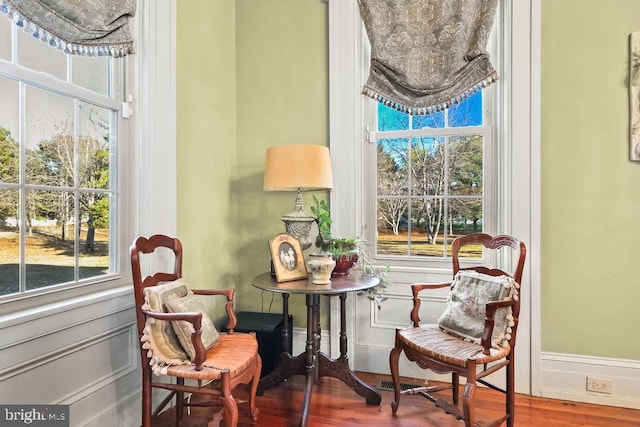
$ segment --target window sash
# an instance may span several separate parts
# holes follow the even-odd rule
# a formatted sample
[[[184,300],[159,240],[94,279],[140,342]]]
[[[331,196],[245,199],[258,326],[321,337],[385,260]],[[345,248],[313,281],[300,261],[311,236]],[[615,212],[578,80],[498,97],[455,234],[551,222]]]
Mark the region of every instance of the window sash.
[[[72,280],[36,289],[28,289],[26,273],[26,264],[28,260],[26,250],[26,227],[21,226],[19,230],[20,234],[19,284],[17,293],[0,295],[0,303],[7,303],[43,295],[49,295],[67,289],[110,282],[121,277],[121,266],[125,264],[126,253],[117,248],[127,248],[120,243],[126,238],[118,225],[123,221],[122,214],[126,211],[129,189],[122,187],[118,175],[128,168],[130,153],[124,143],[130,133],[129,123],[121,119],[122,97],[121,89],[126,78],[125,71],[125,59],[110,60],[107,71],[109,82],[109,90],[102,93],[72,84],[74,58],[81,62],[86,58],[65,56],[67,71],[65,78],[61,79],[45,72],[35,71],[20,64],[18,58],[18,28],[11,24],[11,58],[0,58],[0,76],[18,82],[19,92],[19,128],[13,139],[21,143],[21,183],[4,183],[2,188],[10,188],[21,193],[22,201],[26,192],[43,190],[66,191],[75,193],[73,211],[76,218],[79,211],[79,195],[89,192],[104,195],[108,198],[109,228],[108,273],[87,277],[82,276],[83,259],[79,257],[79,246],[85,241],[75,235],[69,235],[68,241],[74,241],[74,271]],[[69,99],[73,105],[74,135],[80,126],[79,105],[93,105],[105,111],[109,122],[109,142],[108,146],[109,188],[84,188],[78,180],[71,186],[60,186],[29,183],[26,178],[24,165],[25,159],[25,99],[27,88],[38,88]],[[24,225],[25,213],[24,202],[20,202],[20,220]],[[105,58],[96,58],[97,61],[105,61]],[[74,136],[76,147],[79,139]],[[10,23],[5,17],[0,18]]]
[[[441,138],[470,135],[480,135],[483,139],[483,220],[482,231],[490,234],[496,231],[495,198],[490,194],[496,186],[496,160],[493,155],[495,141],[493,137],[495,133],[492,125],[488,124],[480,126],[476,126],[448,128],[425,128],[414,130],[390,131],[377,131],[372,139],[374,145],[380,140],[391,139],[406,139],[410,142],[414,138],[432,137]],[[378,247],[377,218],[377,201],[390,196],[377,194],[377,184],[369,183],[370,192],[365,192],[363,199],[364,211],[370,225],[366,228],[364,237],[371,247],[371,252],[376,263],[384,265],[388,264],[397,268],[421,266],[426,267],[437,267],[450,266],[450,259],[448,253],[441,256],[407,255],[387,254],[379,253]],[[427,198],[440,198],[444,200],[445,205],[450,201],[461,198],[461,196],[449,194],[446,189],[443,194],[431,195],[415,195],[411,190],[407,196],[400,196],[408,203],[409,218],[408,222],[412,222],[411,215],[411,205],[415,200]],[[369,179],[377,179],[377,172],[376,150],[368,150],[369,159],[365,159],[365,175]],[[493,113],[490,108],[484,106],[485,123],[492,122]],[[407,240],[411,241],[412,236],[408,233]],[[448,185],[448,177],[446,177],[445,189]],[[377,116],[374,111],[373,124]],[[443,222],[442,227],[448,226]],[[445,175],[449,171],[445,168]],[[483,257],[482,261],[488,261]],[[450,245],[451,241],[446,242]]]
[[[480,194],[463,194],[451,191],[451,155],[457,141],[461,141],[464,137],[461,133],[471,136],[481,138],[483,142],[483,159],[485,148],[490,141],[492,126],[475,126],[476,131],[482,128],[483,132],[454,132],[465,127],[450,128],[448,132],[433,132],[439,136],[424,135],[420,132],[421,138],[408,137],[414,131],[394,131],[395,140],[399,140],[399,146],[402,151],[406,150],[409,161],[406,167],[406,171],[395,189],[401,191],[397,195],[395,191],[380,193],[380,176],[377,167],[378,150],[376,150],[376,161],[368,162],[376,168],[370,172],[370,176],[376,176],[375,194],[368,198],[368,207],[374,210],[375,223],[376,227],[367,236],[367,240],[373,244],[375,257],[388,263],[400,258],[419,261],[449,258],[451,254],[444,249],[451,244],[452,240],[447,228],[452,227],[451,208],[457,206],[464,201],[468,202],[479,201],[483,204],[483,231],[486,231],[484,224],[485,212],[484,206],[486,198],[485,190],[487,183],[484,181],[494,174],[485,170],[486,164],[483,160],[482,190]],[[440,192],[418,192],[414,186],[413,157],[415,144],[422,138],[434,139],[444,148],[443,169],[440,178],[443,185]],[[381,241],[378,226],[378,208],[386,202],[394,201],[404,202],[407,236],[405,253],[401,254],[397,248],[390,250],[383,250],[379,248]],[[437,238],[445,240],[446,245],[419,243],[417,238],[419,229],[416,223],[420,218],[413,216],[415,210],[422,204],[431,200],[442,208],[441,216],[437,215],[440,221],[438,225]],[[376,144],[392,138],[386,138],[392,132],[379,132],[376,136]],[[395,241],[402,247],[405,241],[401,239]],[[434,253],[440,253],[440,255],[426,255],[425,252]]]

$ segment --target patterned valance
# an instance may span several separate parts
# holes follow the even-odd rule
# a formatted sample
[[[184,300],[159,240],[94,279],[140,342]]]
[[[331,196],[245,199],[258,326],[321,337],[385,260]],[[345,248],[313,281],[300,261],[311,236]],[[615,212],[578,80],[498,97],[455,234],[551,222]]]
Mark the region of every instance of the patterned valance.
[[[358,0],[361,14],[371,46],[371,61],[369,78],[363,89],[363,93],[395,109],[413,114],[427,114],[442,110],[462,100],[498,79],[498,75],[491,64],[486,50],[486,46],[493,23],[498,0]]]
[[[136,0],[0,0],[0,11],[20,27],[42,41],[68,54],[91,56],[109,56],[120,57],[134,52],[132,40],[128,23],[130,18],[134,16],[136,11]]]

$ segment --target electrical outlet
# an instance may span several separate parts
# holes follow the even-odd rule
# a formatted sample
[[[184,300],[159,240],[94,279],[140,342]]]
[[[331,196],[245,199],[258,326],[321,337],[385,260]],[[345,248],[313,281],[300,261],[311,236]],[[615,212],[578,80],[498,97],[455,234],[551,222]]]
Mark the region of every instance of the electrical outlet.
[[[612,394],[612,380],[608,379],[597,378],[591,377],[587,377],[587,383],[586,390],[589,391],[597,392],[601,393]]]

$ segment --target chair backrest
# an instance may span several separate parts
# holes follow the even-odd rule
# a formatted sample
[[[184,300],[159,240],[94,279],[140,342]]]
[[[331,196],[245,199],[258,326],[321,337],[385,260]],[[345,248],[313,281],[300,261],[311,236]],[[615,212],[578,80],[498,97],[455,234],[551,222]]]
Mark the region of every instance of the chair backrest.
[[[524,243],[508,235],[503,235],[493,236],[483,233],[474,233],[467,235],[461,236],[455,239],[452,244],[453,274],[455,275],[460,270],[473,270],[493,276],[507,275],[511,277],[520,285],[523,273],[524,265],[526,257],[526,247]],[[509,247],[518,252],[518,257],[513,271],[510,272],[495,268],[491,269],[484,266],[477,266],[460,268],[460,251],[463,246],[480,244],[485,248],[495,250],[505,247]],[[520,309],[520,300],[519,297],[512,309],[512,314],[516,323],[518,318]]]
[[[144,302],[144,289],[150,286],[154,286],[161,282],[169,282],[174,281],[182,277],[182,244],[178,239],[164,235],[157,234],[148,238],[142,237],[137,238],[130,248],[131,264],[134,290],[138,331],[141,336],[142,334],[146,320],[141,308]],[[167,248],[175,255],[173,272],[157,272],[143,278],[142,275],[140,261],[140,254],[151,254],[159,248]]]

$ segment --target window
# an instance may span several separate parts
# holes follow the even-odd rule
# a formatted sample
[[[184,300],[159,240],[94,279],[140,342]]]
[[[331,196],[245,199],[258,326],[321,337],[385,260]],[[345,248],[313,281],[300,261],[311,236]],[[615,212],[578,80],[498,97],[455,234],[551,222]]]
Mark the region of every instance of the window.
[[[377,256],[392,256],[445,258],[450,255],[451,243],[457,235],[483,231],[486,206],[484,196],[485,180],[490,179],[491,170],[485,167],[485,147],[491,143],[491,128],[488,124],[489,111],[484,100],[488,93],[480,90],[462,102],[441,112],[415,117],[377,103],[376,109],[376,170],[375,201],[369,205],[375,207],[376,228],[374,239]],[[475,249],[464,254],[470,257],[482,257],[482,251]]]
[[[122,169],[117,160],[124,121],[120,118],[121,98],[120,88],[122,60],[109,57],[88,58],[67,55],[35,39],[4,17],[0,16],[0,146],[0,300],[102,280],[117,272],[117,209],[122,197],[117,190],[117,175]]]
[[[513,232],[514,211],[527,215],[520,205],[513,205],[513,185],[527,185],[511,169],[515,156],[526,155],[527,132],[512,129],[511,74],[508,61],[510,48],[508,35],[511,10],[509,2],[499,2],[496,19],[487,45],[493,65],[501,79],[444,111],[423,116],[401,113],[360,94],[369,74],[369,42],[356,4],[337,2],[330,5],[330,40],[334,41],[330,49],[331,150],[335,187],[329,195],[337,234],[363,236],[375,265],[391,267],[389,279],[403,283],[421,280],[440,280],[440,275],[451,269],[450,250],[452,241],[459,234],[480,231],[491,234]],[[469,261],[496,264],[477,248],[465,254]],[[514,132],[524,142],[515,149],[512,144]]]

